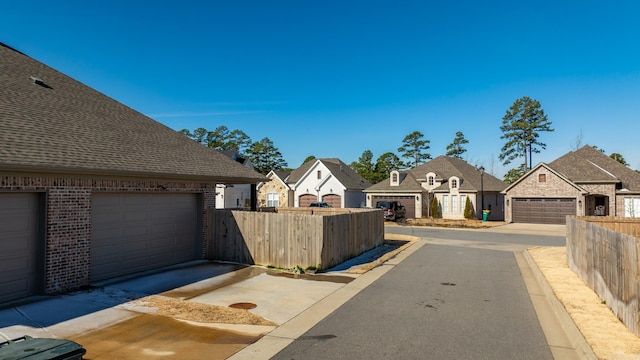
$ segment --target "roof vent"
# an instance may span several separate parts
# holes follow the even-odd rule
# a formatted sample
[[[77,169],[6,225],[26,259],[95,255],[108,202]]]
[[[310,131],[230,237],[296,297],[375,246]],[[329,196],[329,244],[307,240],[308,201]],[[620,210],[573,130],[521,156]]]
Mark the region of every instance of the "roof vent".
[[[33,83],[49,89],[52,89],[52,87],[46,84],[43,80],[39,78],[34,76],[30,76],[30,78],[33,82]]]

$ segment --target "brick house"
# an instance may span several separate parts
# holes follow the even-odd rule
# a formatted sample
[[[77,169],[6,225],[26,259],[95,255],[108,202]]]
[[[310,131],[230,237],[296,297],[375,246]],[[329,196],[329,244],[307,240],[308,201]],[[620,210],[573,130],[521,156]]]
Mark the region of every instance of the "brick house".
[[[439,216],[446,219],[464,219],[464,210],[467,197],[471,201],[476,218],[482,218],[481,205],[484,201],[484,207],[491,210],[488,220],[500,221],[504,219],[503,204],[503,196],[500,192],[505,188],[507,184],[486,172],[482,173],[464,160],[453,157],[440,156],[409,171],[392,171],[389,178],[378,183],[366,189],[367,198],[366,202],[368,207],[375,207],[378,201],[398,201],[406,207],[406,218],[418,218],[430,216],[429,212],[431,199],[436,198],[439,205]]]
[[[506,215],[505,220],[510,222],[565,224],[567,215],[592,216],[640,217],[640,174],[588,145],[566,154],[548,164],[540,163],[504,190]]]
[[[371,185],[370,183],[338,158],[322,158],[309,161],[298,168],[292,171],[286,182],[289,187],[293,192],[294,207],[307,207],[313,202],[325,202],[336,208],[357,208],[364,205],[365,197],[363,190]]]
[[[257,188],[258,206],[261,207],[293,207],[294,201],[294,196],[293,191],[286,182],[289,178],[290,172],[281,170],[272,170],[267,175],[270,181],[258,184]]]
[[[265,180],[263,176],[159,123],[0,42],[0,173],[0,303],[38,294],[55,294],[86,286],[95,281],[204,258],[205,209],[215,208],[215,183],[255,183]]]

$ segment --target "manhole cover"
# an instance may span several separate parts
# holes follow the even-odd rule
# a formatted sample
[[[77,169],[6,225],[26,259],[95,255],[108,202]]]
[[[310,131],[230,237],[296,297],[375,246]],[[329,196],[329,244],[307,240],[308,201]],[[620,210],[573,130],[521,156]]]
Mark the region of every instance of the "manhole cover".
[[[244,309],[248,310],[249,309],[253,309],[257,307],[257,305],[253,303],[245,302],[241,302],[239,303],[235,303],[228,306],[231,308],[240,309]]]

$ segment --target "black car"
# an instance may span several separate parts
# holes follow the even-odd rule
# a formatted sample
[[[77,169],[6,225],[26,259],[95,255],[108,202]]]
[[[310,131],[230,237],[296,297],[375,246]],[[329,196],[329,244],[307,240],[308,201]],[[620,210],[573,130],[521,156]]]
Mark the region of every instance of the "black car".
[[[316,207],[331,208],[332,206],[325,202],[313,202],[308,206],[311,207]]]

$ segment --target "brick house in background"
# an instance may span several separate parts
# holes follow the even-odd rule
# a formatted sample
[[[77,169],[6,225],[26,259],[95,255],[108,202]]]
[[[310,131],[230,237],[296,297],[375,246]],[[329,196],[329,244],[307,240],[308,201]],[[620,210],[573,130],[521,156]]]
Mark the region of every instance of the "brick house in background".
[[[293,207],[294,203],[294,196],[293,192],[287,184],[286,182],[289,178],[290,172],[281,170],[272,170],[266,175],[271,181],[261,183],[257,185],[258,207],[273,207],[277,208],[282,207]]]
[[[418,218],[431,216],[429,212],[431,199],[436,198],[439,205],[439,216],[445,219],[464,219],[464,209],[467,197],[471,201],[476,218],[481,218],[481,204],[484,198],[485,208],[491,210],[488,220],[500,221],[504,219],[503,204],[503,196],[500,192],[508,185],[485,171],[482,175],[476,168],[465,161],[454,157],[440,156],[413,169],[406,171],[392,171],[389,178],[378,183],[366,189],[368,207],[375,207],[378,201],[398,201],[405,206],[407,218]]]
[[[215,183],[255,183],[264,181],[265,177],[110,98],[0,42],[0,172],[0,303],[38,294],[54,294],[79,288],[95,281],[197,259],[204,259],[205,209],[215,208]]]
[[[565,224],[567,215],[590,216],[640,217],[640,174],[590,146],[586,145],[578,150],[568,153],[548,164],[540,163],[504,190],[505,198],[506,222]]]

